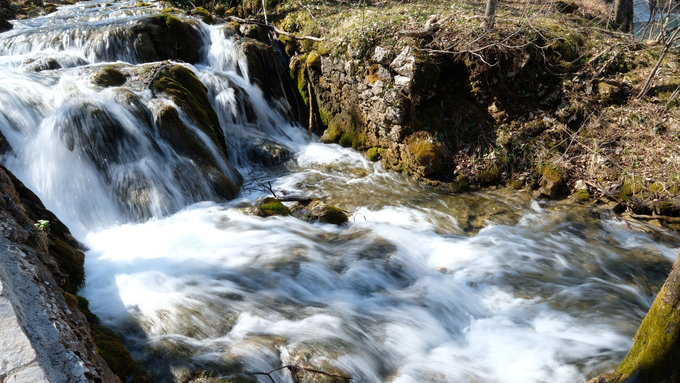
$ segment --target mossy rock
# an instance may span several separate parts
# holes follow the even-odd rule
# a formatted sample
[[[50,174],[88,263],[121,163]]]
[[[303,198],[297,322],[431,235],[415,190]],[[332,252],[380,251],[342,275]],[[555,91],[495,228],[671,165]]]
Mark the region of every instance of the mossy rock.
[[[186,67],[178,64],[172,64],[164,67],[159,73],[156,79],[152,84],[152,89],[156,92],[163,93],[168,96],[189,115],[198,128],[206,134],[215,144],[220,150],[226,159],[227,157],[227,151],[225,139],[216,113],[209,101],[207,90],[194,73]]]
[[[383,148],[373,147],[367,151],[367,157],[370,161],[375,162],[380,161],[382,157]]]
[[[365,134],[358,129],[351,116],[345,113],[341,113],[333,116],[328,123],[328,127],[320,139],[321,142],[326,143],[337,143],[344,147],[351,147],[356,149],[360,149],[364,147],[367,140]]]
[[[568,192],[566,170],[558,164],[547,163],[541,168],[539,181],[540,185],[539,191],[541,195],[550,198],[555,198],[563,196]]]
[[[625,358],[615,371],[592,379],[589,383],[671,382],[676,382],[680,381],[680,327],[680,257],[675,262],[669,275],[654,301],[649,311],[643,320],[635,336],[633,345]]]
[[[617,196],[620,200],[625,201],[630,201],[632,197],[643,192],[644,186],[640,178],[633,177],[629,177],[625,179]]]
[[[308,54],[305,62],[307,67],[319,70],[321,69],[321,57],[320,55],[317,51],[313,51]]]
[[[105,361],[113,373],[117,376],[124,382],[132,381],[139,382],[145,382],[149,380],[146,372],[142,370],[134,360],[121,339],[113,330],[101,324],[99,319],[90,310],[88,301],[83,297],[63,291],[65,302],[73,309],[79,311],[84,314],[88,322],[97,352]]]
[[[102,87],[109,87],[120,86],[124,84],[127,80],[126,76],[122,72],[116,68],[112,66],[108,66],[103,68],[93,75],[92,80],[93,83]]]
[[[258,205],[257,209],[256,214],[261,217],[280,216],[287,216],[291,215],[291,210],[278,200],[279,199],[269,197],[265,199]]]
[[[202,7],[195,7],[191,12],[191,14],[200,18],[204,23],[209,24],[213,24],[214,20],[213,16],[210,11]]]
[[[407,150],[406,167],[417,174],[427,178],[436,175],[445,169],[446,153],[443,145],[434,138],[430,133],[423,131],[419,131],[409,136],[405,141]]]
[[[169,12],[165,12],[157,15],[146,17],[135,22],[128,31],[130,38],[130,43],[135,52],[136,59],[140,62],[152,62],[166,60],[176,60],[194,64],[200,61],[203,42],[202,36],[195,21],[191,19],[183,19]]]
[[[620,104],[625,101],[625,90],[621,86],[611,83],[602,81],[597,84],[598,98],[599,102],[605,105]]]
[[[574,200],[578,202],[583,203],[587,202],[591,199],[591,195],[587,189],[580,189],[582,190],[577,190],[573,195]]]
[[[325,223],[340,225],[347,223],[349,218],[345,212],[341,209],[337,207],[329,205],[327,205],[323,208],[323,212],[319,216],[319,221]]]
[[[502,177],[502,171],[499,166],[495,163],[491,163],[490,165],[486,167],[478,173],[477,178],[477,182],[482,186],[489,186],[497,184],[501,181]]]

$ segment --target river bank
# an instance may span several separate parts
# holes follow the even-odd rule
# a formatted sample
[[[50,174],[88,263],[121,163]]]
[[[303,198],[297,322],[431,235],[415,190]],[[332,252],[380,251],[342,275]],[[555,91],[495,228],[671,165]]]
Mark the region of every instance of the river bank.
[[[607,7],[596,2],[510,3],[501,8],[496,31],[486,34],[479,27],[478,15],[483,14],[482,5],[474,2],[411,2],[406,4],[386,2],[329,5],[323,2],[301,5],[293,1],[268,1],[268,18],[281,29],[297,36],[314,36],[324,41],[299,40],[280,34],[278,43],[289,57],[291,76],[306,107],[302,111],[301,122],[322,136],[322,140],[365,151],[370,158],[396,170],[407,172],[431,185],[454,192],[503,185],[535,191],[538,197],[569,197],[579,202],[611,205],[617,212],[677,228],[680,160],[677,155],[679,114],[678,99],[668,100],[680,84],[677,52],[673,52],[664,60],[650,90],[641,98],[635,97],[656,63],[663,45],[639,41],[607,29]],[[259,5],[249,3],[231,8],[224,6],[215,9],[216,18],[264,16]]]

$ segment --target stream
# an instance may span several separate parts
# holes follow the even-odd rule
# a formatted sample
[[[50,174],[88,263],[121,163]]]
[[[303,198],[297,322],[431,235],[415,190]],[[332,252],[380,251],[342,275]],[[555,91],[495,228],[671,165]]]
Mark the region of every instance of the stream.
[[[286,118],[286,103],[269,101],[248,76],[245,58],[237,44],[217,27],[195,22],[202,38],[201,60],[190,67],[205,86],[228,142],[229,162],[215,158],[216,167],[236,183],[243,181],[239,195],[223,203],[208,186],[205,174],[161,137],[153,119],[136,112],[137,104],[121,101],[121,87],[103,88],[90,82],[90,76],[105,65],[120,65],[132,71],[147,67],[126,42],[128,25],[160,11],[160,6],[136,7],[136,2],[92,0],[62,7],[49,16],[17,21],[13,30],[0,34],[0,129],[12,149],[1,156],[1,162],[37,194],[86,247],[86,282],[81,291],[98,317],[122,335],[133,354],[157,381],[185,381],[194,372],[209,371],[215,376],[269,370],[292,363],[354,378],[352,382],[552,382],[580,382],[616,366],[632,343],[632,337],[680,250],[678,234],[595,214],[584,207],[567,202],[541,201],[524,192],[494,191],[453,195],[441,194],[367,160],[363,154],[335,145],[325,145]],[[349,212],[351,222],[342,226],[306,222],[289,216],[262,218],[248,213],[248,207],[269,193],[262,185],[271,182],[274,189],[321,198]],[[290,150],[290,159],[275,166],[260,166],[248,161],[247,146],[254,140],[268,140]],[[97,129],[107,129],[111,120],[129,137],[108,156],[78,140],[81,133],[97,142]],[[142,83],[125,86],[152,116],[173,101],[152,93]],[[290,372],[284,369],[271,375],[276,382],[293,382]],[[254,122],[243,113],[244,98],[257,118]],[[134,189],[145,196],[132,202],[126,197]],[[215,154],[219,148],[204,138],[207,152]],[[199,130],[183,117],[187,125],[201,138]],[[36,71],[35,63],[48,65]]]

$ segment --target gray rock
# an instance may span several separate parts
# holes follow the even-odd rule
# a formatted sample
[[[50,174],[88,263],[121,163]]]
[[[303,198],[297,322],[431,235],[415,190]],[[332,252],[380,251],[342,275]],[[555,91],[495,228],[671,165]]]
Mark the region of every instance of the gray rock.
[[[416,58],[412,52],[411,47],[405,47],[397,57],[390,63],[390,67],[396,72],[401,75],[407,77],[412,77],[415,69],[416,63]]]

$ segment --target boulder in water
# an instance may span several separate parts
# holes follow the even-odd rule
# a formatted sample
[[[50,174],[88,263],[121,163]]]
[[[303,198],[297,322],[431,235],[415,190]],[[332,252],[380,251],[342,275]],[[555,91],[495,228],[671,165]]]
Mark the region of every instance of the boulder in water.
[[[291,212],[282,202],[275,198],[266,198],[259,203],[255,212],[258,216],[262,217],[279,216],[286,216],[291,215]]]
[[[192,63],[198,62],[201,58],[200,52],[202,45],[202,37],[195,20],[180,18],[169,13],[163,13],[139,20],[125,32],[129,34],[136,57],[139,62],[150,62],[166,60],[177,60]]]
[[[178,64],[164,66],[160,68],[155,79],[151,85],[152,89],[156,92],[164,93],[172,99],[191,118],[198,128],[206,134],[215,144],[227,159],[227,151],[225,139],[217,116],[209,100],[207,90],[194,73],[186,67]]]
[[[269,166],[279,164],[290,158],[290,151],[284,146],[273,141],[265,139],[256,139],[247,150],[247,156],[248,160],[254,163],[266,166]]]
[[[93,75],[92,80],[93,83],[100,86],[105,87],[121,86],[125,83],[127,79],[125,75],[118,69],[114,66],[106,66]]]
[[[293,213],[299,219],[310,222],[320,222],[338,225],[342,225],[348,222],[349,218],[345,211],[335,206],[326,203],[317,199],[313,199],[307,203],[303,201],[296,206]]]

